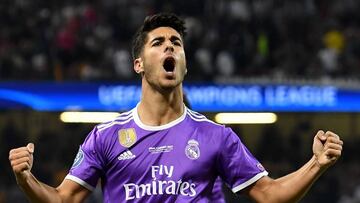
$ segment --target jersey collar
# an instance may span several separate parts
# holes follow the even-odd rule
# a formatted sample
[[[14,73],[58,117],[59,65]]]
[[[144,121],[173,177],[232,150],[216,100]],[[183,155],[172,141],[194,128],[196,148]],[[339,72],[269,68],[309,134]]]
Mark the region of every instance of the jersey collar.
[[[178,118],[166,124],[158,126],[150,126],[143,123],[140,119],[138,114],[138,110],[139,102],[133,111],[132,114],[133,114],[134,122],[141,128],[145,130],[151,131],[155,131],[164,130],[172,127],[183,121],[185,118],[187,113],[187,108],[184,104],[184,111],[182,115]]]

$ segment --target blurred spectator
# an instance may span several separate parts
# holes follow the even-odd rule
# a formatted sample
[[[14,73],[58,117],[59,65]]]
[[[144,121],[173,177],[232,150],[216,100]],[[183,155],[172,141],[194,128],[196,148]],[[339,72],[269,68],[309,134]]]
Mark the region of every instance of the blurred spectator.
[[[214,74],[211,52],[206,48],[199,48],[201,49],[197,49],[194,55],[195,55],[195,64],[196,64],[198,69],[203,72],[204,78],[202,79],[208,78],[210,79]]]
[[[235,62],[232,55],[228,52],[226,51],[222,51],[220,52],[219,52],[215,60],[216,62],[217,71],[220,75],[221,76],[225,77],[229,77],[234,74],[235,66]]]
[[[318,54],[321,61],[324,72],[325,75],[336,76],[339,72],[340,70],[339,57],[343,51],[345,45],[345,41],[343,33],[338,30],[331,30],[327,32],[326,32],[323,37],[324,48],[320,50]]]
[[[115,71],[118,77],[119,78],[130,79],[132,78],[134,74],[133,65],[131,59],[131,54],[127,51],[129,50],[121,49],[120,50],[116,50],[113,56],[114,56],[113,62],[114,60]]]

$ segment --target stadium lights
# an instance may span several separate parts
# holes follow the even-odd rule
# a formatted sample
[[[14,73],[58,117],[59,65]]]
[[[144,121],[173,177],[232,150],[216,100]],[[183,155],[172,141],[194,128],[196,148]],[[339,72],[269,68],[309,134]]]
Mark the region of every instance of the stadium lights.
[[[60,119],[62,122],[69,123],[99,123],[109,121],[120,115],[119,113],[113,112],[64,112],[60,114]]]
[[[277,115],[273,113],[219,113],[215,115],[215,122],[223,124],[269,124],[277,122]],[[65,123],[100,123],[104,122],[109,121],[120,115],[120,113],[114,112],[64,112],[60,114],[60,120]]]
[[[274,113],[219,113],[215,115],[215,120],[217,123],[226,124],[268,124],[275,123],[277,120],[277,115]]]

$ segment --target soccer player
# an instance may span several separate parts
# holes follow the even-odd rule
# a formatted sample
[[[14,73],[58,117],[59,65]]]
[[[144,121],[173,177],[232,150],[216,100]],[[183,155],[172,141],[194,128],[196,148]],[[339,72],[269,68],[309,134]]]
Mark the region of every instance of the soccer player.
[[[240,193],[248,196],[257,202],[295,202],[301,199],[319,176],[340,157],[343,143],[334,132],[319,130],[314,137],[312,158],[297,171],[277,179],[269,178],[268,173],[242,143],[238,137],[231,129],[208,120],[205,116],[190,110],[183,103],[182,81],[187,72],[184,48],[185,27],[183,20],[172,14],[157,14],[146,18],[143,25],[136,34],[133,43],[134,71],[142,76],[142,99],[135,108],[122,114],[112,121],[97,125],[88,136],[80,147],[72,167],[62,183],[56,189],[37,180],[31,172],[33,163],[34,143],[10,151],[9,159],[18,184],[31,202],[82,202],[96,186],[97,182],[101,178],[104,202],[208,202],[216,177],[220,176],[235,193]]]

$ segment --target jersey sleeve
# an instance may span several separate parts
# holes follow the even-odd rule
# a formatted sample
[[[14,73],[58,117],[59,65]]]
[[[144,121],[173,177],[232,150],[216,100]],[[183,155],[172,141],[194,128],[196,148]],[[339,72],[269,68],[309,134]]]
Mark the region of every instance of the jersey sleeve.
[[[100,138],[96,128],[94,128],[88,135],[85,140],[83,144],[79,148],[79,150],[76,156],[72,166],[68,174],[64,179],[69,179],[81,185],[91,191],[94,190],[101,175],[103,167],[103,160],[101,157],[101,146],[102,146]]]
[[[235,193],[243,189],[252,184],[258,180],[262,177],[268,175],[268,173],[255,157],[253,156],[235,133],[229,128],[224,128],[224,132],[222,136],[224,138],[219,152],[217,160],[218,164],[217,164],[220,175],[222,178],[232,190]]]

